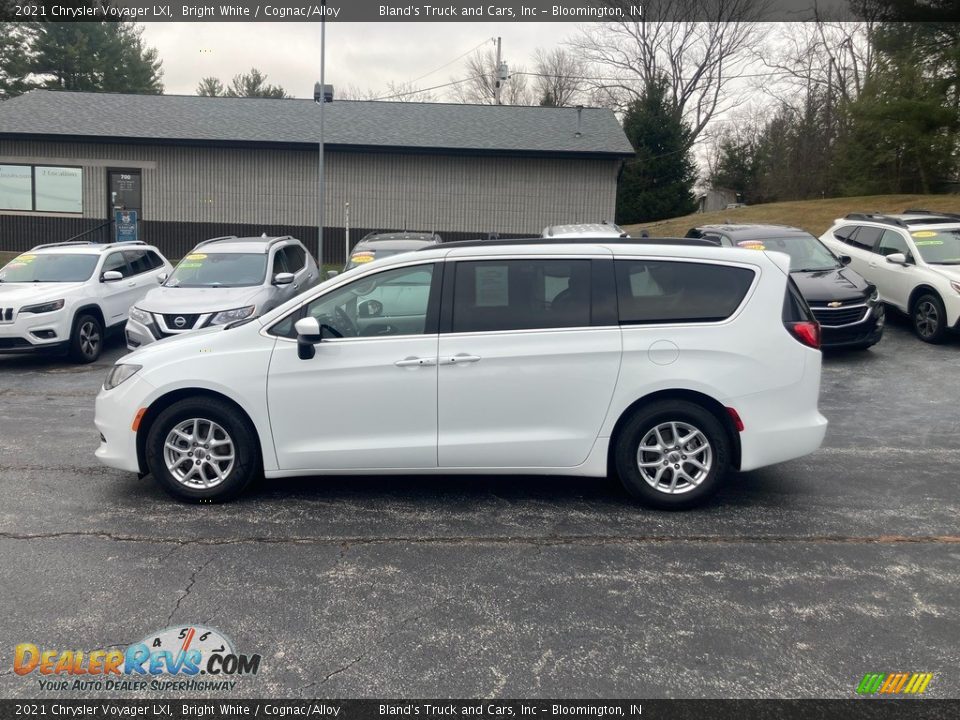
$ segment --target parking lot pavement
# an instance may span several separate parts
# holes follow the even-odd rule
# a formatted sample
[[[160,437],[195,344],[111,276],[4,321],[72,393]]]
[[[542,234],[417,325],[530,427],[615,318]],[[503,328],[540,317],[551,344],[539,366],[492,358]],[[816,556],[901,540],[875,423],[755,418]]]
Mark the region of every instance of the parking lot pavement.
[[[960,340],[933,347],[914,339],[903,322],[894,320],[881,344],[869,352],[826,355],[820,408],[831,422],[824,448],[811,457],[733,478],[712,504],[695,512],[669,513],[636,508],[613,481],[561,478],[481,477],[320,478],[265,482],[231,505],[185,507],[170,500],[149,480],[104,468],[94,459],[93,398],[119,346],[92,367],[74,367],[57,360],[0,357],[0,607],[0,697],[49,696],[34,679],[12,675],[12,648],[22,641],[52,648],[91,649],[132,642],[166,626],[200,622],[224,631],[241,651],[264,656],[259,675],[240,679],[230,695],[247,696],[850,697],[864,672],[934,672],[928,697],[960,697],[960,530]]]

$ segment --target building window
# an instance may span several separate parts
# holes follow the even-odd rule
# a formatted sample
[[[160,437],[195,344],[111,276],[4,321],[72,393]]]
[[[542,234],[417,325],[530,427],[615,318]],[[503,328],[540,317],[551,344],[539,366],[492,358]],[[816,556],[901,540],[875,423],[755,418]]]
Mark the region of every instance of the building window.
[[[74,167],[12,165],[0,165],[0,210],[20,210],[44,212],[82,213],[82,169]]]
[[[32,210],[32,170],[31,166],[13,165],[0,165],[0,209],[13,210]]]

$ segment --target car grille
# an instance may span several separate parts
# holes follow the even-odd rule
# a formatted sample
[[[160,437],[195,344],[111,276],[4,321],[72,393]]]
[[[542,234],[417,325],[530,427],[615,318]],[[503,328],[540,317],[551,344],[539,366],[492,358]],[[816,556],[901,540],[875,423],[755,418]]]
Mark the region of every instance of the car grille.
[[[163,317],[166,327],[176,331],[193,329],[200,314],[164,314]],[[182,323],[177,323],[178,319],[182,319]]]
[[[835,327],[857,323],[863,320],[869,308],[862,306],[854,307],[827,308],[817,307],[811,308],[816,319],[822,326],[829,327]]]
[[[8,323],[13,322],[14,316],[14,308],[4,308],[0,307],[0,322]]]

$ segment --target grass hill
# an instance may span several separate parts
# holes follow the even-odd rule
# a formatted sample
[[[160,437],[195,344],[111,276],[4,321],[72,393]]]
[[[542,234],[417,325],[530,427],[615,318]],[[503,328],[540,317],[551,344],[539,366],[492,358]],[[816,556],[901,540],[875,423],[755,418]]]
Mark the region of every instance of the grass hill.
[[[879,212],[890,213],[901,212],[908,208],[919,208],[960,213],[960,195],[881,195],[772,203],[707,213],[700,213],[656,222],[625,226],[625,230],[633,236],[638,236],[642,230],[647,230],[651,236],[672,237],[683,237],[691,227],[703,224],[734,223],[769,223],[787,225],[802,228],[816,236],[823,234],[833,223],[835,219],[852,212]]]

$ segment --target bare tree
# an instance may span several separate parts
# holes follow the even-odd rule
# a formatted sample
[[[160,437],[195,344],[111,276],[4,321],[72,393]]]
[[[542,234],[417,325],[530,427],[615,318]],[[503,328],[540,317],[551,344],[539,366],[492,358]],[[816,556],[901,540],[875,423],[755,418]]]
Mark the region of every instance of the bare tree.
[[[389,81],[385,90],[375,90],[368,88],[362,88],[352,84],[337,92],[336,97],[343,100],[362,100],[371,101],[375,100],[401,102],[419,102],[423,103],[436,102],[436,96],[431,89],[420,89],[409,83],[401,83]]]
[[[590,67],[594,78],[588,82],[589,95],[595,100],[622,111],[632,102],[648,93],[662,77],[667,79],[669,100],[677,116],[689,124],[691,145],[699,138],[713,117],[738,105],[742,100],[738,78],[750,62],[756,62],[749,50],[762,41],[765,31],[760,21],[766,12],[766,0],[651,0],[643,5],[644,15],[658,20],[639,22],[624,20],[584,25],[579,34],[569,44]],[[626,0],[606,0],[609,5],[626,6]],[[631,16],[624,9],[624,18]]]
[[[587,72],[586,63],[578,56],[565,48],[559,47],[551,50],[537,49],[534,54],[535,71],[533,86],[537,101],[542,105],[562,107],[574,105],[581,101]]]
[[[465,78],[454,79],[451,93],[457,102],[473,104],[494,104],[496,95],[495,85],[497,77],[496,54],[492,49],[478,51],[469,57],[465,64]],[[508,105],[533,105],[533,96],[528,85],[524,67],[515,67],[501,90],[501,103]]]

